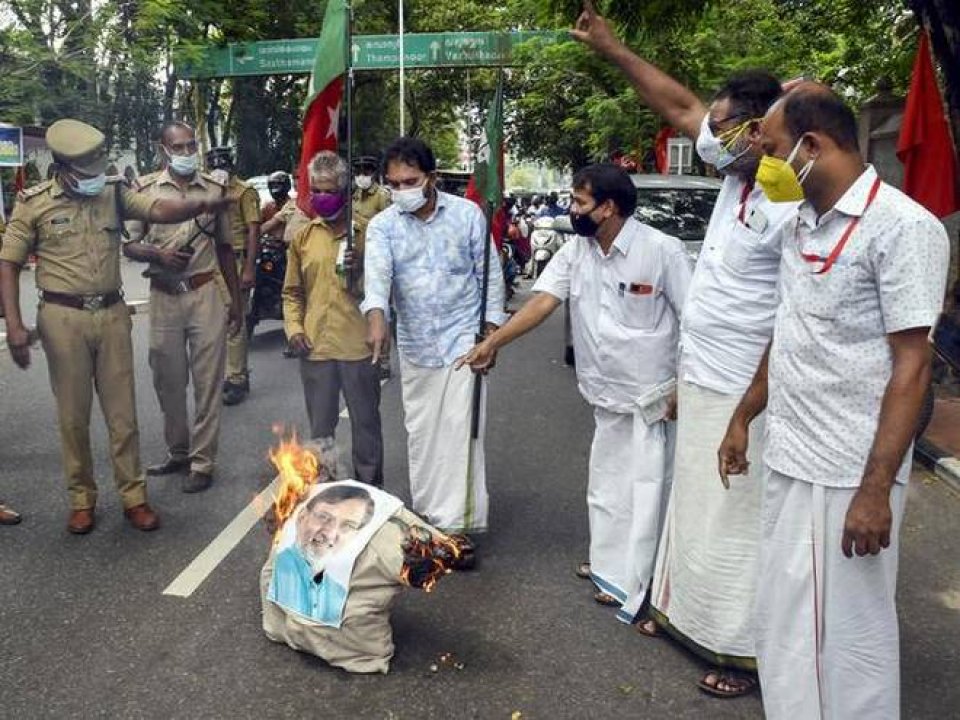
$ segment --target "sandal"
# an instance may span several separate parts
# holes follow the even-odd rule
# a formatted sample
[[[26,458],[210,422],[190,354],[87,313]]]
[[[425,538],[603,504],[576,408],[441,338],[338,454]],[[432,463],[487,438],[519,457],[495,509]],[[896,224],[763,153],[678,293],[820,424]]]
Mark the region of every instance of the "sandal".
[[[644,618],[633,624],[634,629],[641,635],[652,638],[657,638],[661,635],[658,624],[651,618]]]
[[[611,595],[597,589],[593,596],[594,601],[601,605],[613,607],[619,607],[623,604],[618,599]]]
[[[582,562],[577,566],[575,570],[575,574],[578,578],[585,579],[591,579],[591,564],[588,562]]]
[[[20,523],[22,518],[21,518],[20,514],[8,507],[2,503],[0,503],[0,525],[14,525]]]
[[[756,690],[759,686],[758,676],[752,673],[729,671],[722,671],[718,669],[709,671],[697,685],[704,692],[713,696],[726,699],[744,696]],[[712,677],[713,682],[709,682]]]

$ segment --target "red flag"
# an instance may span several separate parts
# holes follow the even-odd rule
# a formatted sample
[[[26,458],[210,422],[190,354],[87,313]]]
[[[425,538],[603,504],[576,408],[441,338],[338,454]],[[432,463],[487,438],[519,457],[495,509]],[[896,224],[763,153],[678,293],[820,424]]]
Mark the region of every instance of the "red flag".
[[[904,167],[903,191],[940,218],[960,209],[957,194],[959,172],[957,161],[933,67],[927,33],[924,29],[921,34],[896,153]]]
[[[316,54],[305,106],[302,141],[297,184],[299,208],[312,218],[314,214],[310,207],[309,163],[317,153],[324,150],[337,151],[339,116],[344,87],[346,32],[348,19],[346,6],[343,0],[328,0],[320,36],[318,40]]]
[[[661,174],[669,174],[668,145],[668,139],[676,136],[676,132],[672,127],[664,126],[658,132],[655,137],[654,143],[655,161],[657,172]]]

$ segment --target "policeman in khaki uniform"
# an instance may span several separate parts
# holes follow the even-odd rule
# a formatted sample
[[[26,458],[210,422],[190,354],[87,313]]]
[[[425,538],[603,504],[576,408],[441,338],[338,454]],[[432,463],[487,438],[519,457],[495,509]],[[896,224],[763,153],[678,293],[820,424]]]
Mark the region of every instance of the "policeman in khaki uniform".
[[[236,334],[243,319],[232,243],[225,211],[173,225],[162,226],[135,221],[127,224],[131,241],[124,245],[124,253],[133,260],[150,263],[147,275],[151,278],[149,359],[158,400],[164,416],[164,430],[168,453],[164,461],[147,469],[148,476],[187,472],[180,485],[183,492],[192,493],[206,490],[213,481],[221,418],[221,384],[224,372],[228,331]],[[225,203],[232,203],[223,186],[200,171],[195,134],[191,127],[181,122],[170,122],[161,129],[161,147],[167,168],[142,180],[136,196],[145,200],[185,198],[202,202],[215,196]],[[191,429],[187,412],[187,384],[192,381],[196,416]]]
[[[224,173],[227,196],[236,201],[228,211],[229,225],[236,261],[242,295],[246,299],[255,283],[255,264],[260,232],[261,217],[259,196],[256,190],[236,176],[232,150],[226,146],[210,149],[206,156],[207,168],[216,178],[218,173]],[[226,376],[223,388],[223,400],[225,405],[236,405],[243,401],[249,392],[248,337],[244,331],[227,338]]]
[[[369,156],[363,156],[355,163],[354,172],[354,184],[356,189],[353,194],[353,203],[354,213],[367,222],[391,204],[390,194],[388,190],[378,183],[376,175],[378,168],[378,162],[376,158]]]
[[[158,516],[148,505],[139,454],[139,439],[134,396],[134,372],[130,313],[122,300],[120,263],[122,216],[157,223],[180,222],[204,213],[221,211],[227,201],[204,198],[158,200],[134,193],[121,179],[106,179],[105,137],[99,130],[76,120],[59,120],[49,127],[45,138],[58,167],[53,179],[22,192],[4,236],[0,256],[0,294],[4,298],[8,344],[15,364],[25,369],[30,363],[29,332],[23,324],[19,302],[19,271],[31,253],[38,255],[37,280],[41,298],[38,314],[38,331],[47,359],[50,379],[57,405],[64,465],[71,507],[67,530],[81,535],[93,529],[97,495],[89,438],[89,427],[93,390],[97,392],[108,429],[114,476],[128,521],[141,531],[158,528]]]

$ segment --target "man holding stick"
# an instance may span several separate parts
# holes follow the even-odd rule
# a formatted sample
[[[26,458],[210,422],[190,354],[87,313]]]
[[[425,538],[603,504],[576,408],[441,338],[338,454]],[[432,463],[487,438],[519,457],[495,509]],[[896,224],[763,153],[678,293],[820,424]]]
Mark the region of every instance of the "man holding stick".
[[[403,403],[408,434],[409,471],[413,509],[438,528],[455,533],[481,532],[487,529],[488,498],[485,480],[483,436],[485,394],[481,394],[478,438],[471,438],[473,379],[469,373],[456,373],[454,363],[474,345],[483,299],[485,253],[495,258],[483,214],[473,202],[436,190],[436,162],[432,150],[420,139],[403,137],[385,150],[386,178],[393,204],[372,219],[367,231],[364,273],[365,299],[360,308],[367,317],[374,364],[388,349],[389,335],[388,312],[391,290],[396,303]],[[488,333],[503,323],[504,285],[499,263],[490,261],[485,314]]]

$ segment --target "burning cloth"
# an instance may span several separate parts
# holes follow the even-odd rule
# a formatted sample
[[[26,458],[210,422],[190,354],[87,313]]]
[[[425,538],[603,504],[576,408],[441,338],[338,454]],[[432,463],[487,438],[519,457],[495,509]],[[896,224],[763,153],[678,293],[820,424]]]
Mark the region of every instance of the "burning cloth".
[[[411,582],[411,547],[425,547],[422,540],[445,537],[405,508],[399,499],[378,489],[353,481],[314,484],[283,525],[260,575],[264,631],[270,639],[321,657],[332,665],[357,673],[387,672],[394,650],[389,615],[392,603],[405,583],[430,588],[436,575],[427,582]],[[425,571],[422,561],[413,569]]]

